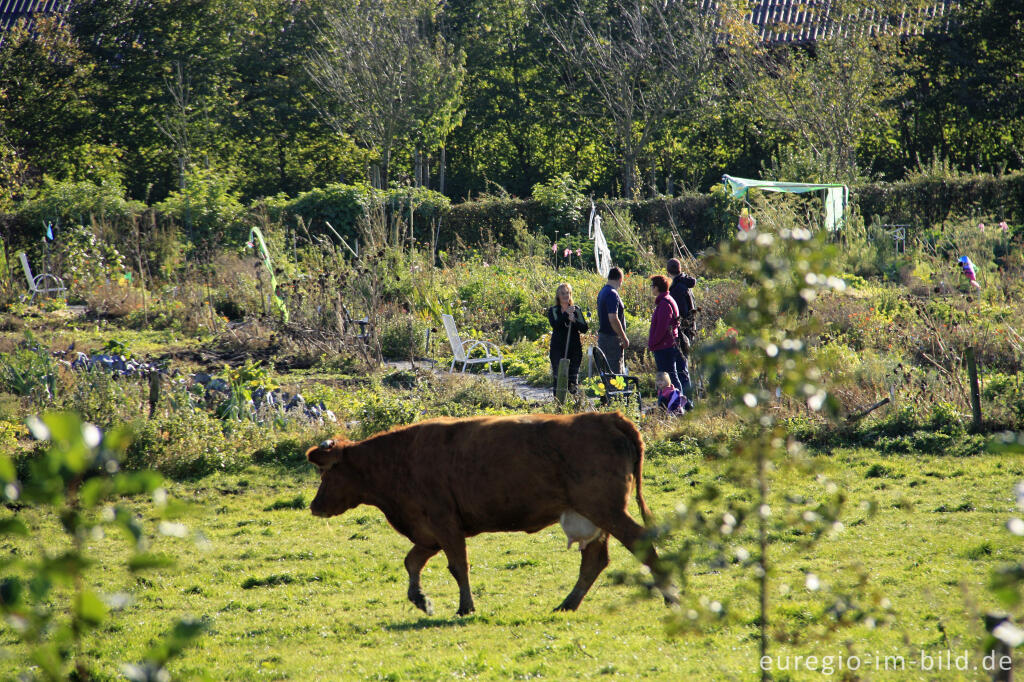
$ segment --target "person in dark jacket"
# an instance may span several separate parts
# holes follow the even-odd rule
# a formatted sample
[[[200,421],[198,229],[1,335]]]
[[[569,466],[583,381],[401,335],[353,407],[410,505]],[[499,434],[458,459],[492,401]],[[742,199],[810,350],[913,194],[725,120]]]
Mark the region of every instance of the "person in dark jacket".
[[[648,348],[653,354],[658,372],[666,372],[672,384],[682,395],[688,395],[690,389],[689,378],[685,359],[680,352],[677,340],[679,320],[679,310],[674,300],[668,293],[668,281],[664,276],[657,275],[650,277],[652,295],[655,299],[655,309],[653,314],[649,333]],[[685,409],[691,407],[687,397]]]
[[[563,283],[556,288],[556,303],[547,310],[547,316],[552,328],[552,333],[549,357],[552,367],[553,389],[557,389],[558,366],[562,358],[569,358],[568,390],[573,393],[577,392],[579,370],[582,358],[582,349],[581,334],[588,332],[588,325],[580,307],[574,304],[571,285]]]
[[[696,283],[696,279],[690,275],[681,273],[681,263],[677,258],[671,258],[667,264],[667,271],[671,279],[669,294],[676,303],[680,317],[680,328],[691,345],[696,332],[695,317],[696,308],[692,290]]]

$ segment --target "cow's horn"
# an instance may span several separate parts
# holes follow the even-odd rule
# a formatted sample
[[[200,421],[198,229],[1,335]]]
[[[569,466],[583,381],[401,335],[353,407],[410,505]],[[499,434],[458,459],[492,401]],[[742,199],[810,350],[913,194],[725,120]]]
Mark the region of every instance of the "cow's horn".
[[[319,447],[324,450],[329,450],[333,448],[336,442],[332,439],[329,439],[322,442]]]

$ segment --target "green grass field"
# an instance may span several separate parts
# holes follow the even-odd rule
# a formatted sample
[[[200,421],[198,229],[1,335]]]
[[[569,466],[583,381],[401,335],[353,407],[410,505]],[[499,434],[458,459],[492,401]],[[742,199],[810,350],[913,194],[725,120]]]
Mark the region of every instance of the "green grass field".
[[[374,508],[361,507],[331,520],[314,519],[294,498],[312,499],[318,481],[311,467],[252,468],[170,486],[172,495],[192,504],[187,523],[203,540],[159,538],[152,548],[178,554],[178,567],[137,577],[123,569],[121,538],[96,541],[89,550],[101,562],[93,572],[103,593],[129,592],[134,602],[86,640],[86,651],[103,679],[118,679],[118,663],[137,660],[150,642],[178,616],[208,617],[211,628],[170,670],[181,680],[332,679],[376,680],[641,678],[652,679],[752,679],[758,674],[754,590],[749,573],[698,568],[687,594],[721,600],[733,616],[727,624],[673,638],[666,635],[667,610],[658,599],[644,599],[638,589],[613,582],[614,570],[636,572],[640,566],[622,546],[612,543],[612,563],[576,613],[551,613],[574,583],[579,552],[569,550],[557,525],[534,535],[497,533],[470,539],[469,552],[477,615],[456,618],[457,590],[440,554],[425,569],[423,585],[438,613],[427,618],[405,599],[406,577],[402,562],[409,545]],[[789,537],[774,538],[771,553],[778,559],[771,580],[777,655],[904,655],[906,672],[863,669],[856,674],[865,679],[979,678],[980,671],[925,674],[915,668],[921,652],[970,651],[972,665],[980,665],[982,632],[977,612],[993,603],[985,585],[993,567],[1021,556],[1021,544],[1002,527],[1014,510],[1013,484],[1024,477],[1024,460],[990,455],[965,458],[911,456],[883,457],[872,451],[838,451],[820,460],[824,472],[845,484],[850,494],[845,530],[805,552]],[[861,571],[892,603],[893,622],[871,629],[861,626],[828,634],[812,622],[825,603],[805,588],[805,570],[819,575],[823,592],[850,585]],[[650,459],[645,470],[647,499],[656,513],[666,513],[711,475],[714,468],[693,456]],[[24,652],[6,629],[0,637],[7,656],[0,661],[0,679],[11,679],[26,669]],[[54,522],[29,508],[20,512],[51,545],[59,540]],[[817,482],[789,477],[784,487],[813,495]],[[30,544],[4,542],[3,552],[37,552]],[[778,678],[817,679],[823,675],[800,670]],[[873,498],[880,511],[870,519],[860,505]],[[738,542],[754,550],[749,537]]]

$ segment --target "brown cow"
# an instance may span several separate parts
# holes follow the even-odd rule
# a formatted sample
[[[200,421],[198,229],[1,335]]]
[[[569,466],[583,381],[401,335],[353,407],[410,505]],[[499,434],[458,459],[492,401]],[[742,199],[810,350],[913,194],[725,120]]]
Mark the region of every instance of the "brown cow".
[[[641,480],[644,444],[638,431],[621,413],[590,413],[575,415],[528,415],[429,420],[382,433],[360,442],[329,440],[307,451],[307,458],[321,472],[321,484],[310,508],[314,517],[336,516],[363,503],[378,507],[393,527],[415,544],[404,560],[409,576],[408,599],[430,616],[433,607],[420,588],[420,572],[428,560],[443,549],[460,591],[458,616],[473,612],[465,538],[485,532],[508,531],[536,532],[559,521],[563,512],[575,511],[604,531],[583,546],[578,582],[556,610],[575,610],[609,560],[607,538],[609,533],[631,550],[637,549],[645,531],[626,511],[635,483],[637,504],[646,523],[651,515],[641,493]],[[667,603],[678,601],[667,574],[659,568],[657,553],[648,546],[643,561],[650,568]]]

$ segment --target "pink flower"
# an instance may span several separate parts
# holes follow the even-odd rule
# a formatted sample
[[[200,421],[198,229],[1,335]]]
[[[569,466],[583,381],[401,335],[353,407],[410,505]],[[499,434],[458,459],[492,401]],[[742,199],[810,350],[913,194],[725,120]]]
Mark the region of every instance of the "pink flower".
[[[985,226],[983,222],[979,222],[977,228],[978,226],[979,231],[983,231],[985,228]]]
[[[582,255],[582,251],[579,249],[578,248],[575,252],[575,253],[577,257],[581,257]]]
[[[554,243],[552,246],[552,252],[557,254],[557,251],[558,247],[557,243]]]
[[[998,226],[1001,230],[1005,231],[1008,230],[1008,225],[1005,221],[1001,221]]]
[[[571,248],[566,248],[563,253],[563,257],[567,258],[571,256],[572,252]]]

